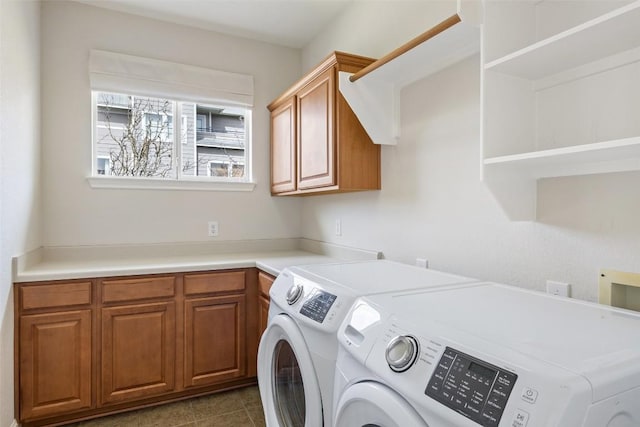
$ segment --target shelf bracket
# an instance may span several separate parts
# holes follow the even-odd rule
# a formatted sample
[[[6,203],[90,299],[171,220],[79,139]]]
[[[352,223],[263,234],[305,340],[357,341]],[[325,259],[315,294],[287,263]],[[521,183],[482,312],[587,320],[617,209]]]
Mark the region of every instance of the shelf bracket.
[[[392,82],[370,79],[365,79],[352,82],[348,79],[353,75],[347,72],[339,72],[339,89],[374,143],[386,145],[396,145],[400,137],[400,91]]]
[[[396,145],[400,139],[400,93],[403,87],[418,80],[427,77],[468,57],[479,51],[480,27],[482,12],[481,2],[474,0],[463,2],[459,0],[457,4],[457,12],[420,35],[354,74],[341,72],[339,76],[339,89],[349,105],[356,115],[374,143],[388,145]],[[465,12],[463,15],[460,7],[465,4]]]

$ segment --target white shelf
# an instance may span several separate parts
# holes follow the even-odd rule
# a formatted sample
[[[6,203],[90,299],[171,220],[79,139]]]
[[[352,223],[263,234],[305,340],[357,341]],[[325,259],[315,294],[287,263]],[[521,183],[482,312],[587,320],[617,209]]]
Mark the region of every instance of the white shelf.
[[[533,44],[503,57],[485,64],[485,69],[524,78],[531,80],[537,80],[567,70],[637,47],[640,43],[640,0],[636,0],[632,3],[541,41]]]
[[[461,4],[459,0],[456,14],[372,64],[361,72],[364,74],[355,81],[351,81],[352,75],[348,73],[339,73],[339,89],[369,135],[375,144],[396,145],[400,137],[399,131],[400,109],[399,101],[401,89],[408,84],[435,73],[479,51],[481,6],[479,1],[465,2],[465,14],[460,11]]]
[[[485,158],[483,171],[484,179],[500,203],[504,211],[511,220],[526,221],[536,220],[537,180],[543,178],[572,176],[640,170],[640,137],[631,138],[512,155],[489,158]]]
[[[512,7],[500,2],[486,2],[487,26],[483,31],[483,51],[485,55],[532,38],[538,32],[548,34],[562,26],[554,35],[484,64],[482,78],[482,179],[510,220],[537,220],[538,179],[635,171],[640,171],[640,97],[640,0],[634,0],[621,7],[614,4],[599,4],[595,7],[587,2],[561,2],[532,0]],[[553,148],[554,141],[574,141],[579,144],[538,151],[529,151],[540,145]],[[584,144],[596,134],[603,142]],[[621,136],[634,136],[617,140]]]
[[[640,170],[640,137],[616,140],[533,152],[484,159],[485,167],[510,169],[517,173],[530,179],[534,179],[603,173]]]

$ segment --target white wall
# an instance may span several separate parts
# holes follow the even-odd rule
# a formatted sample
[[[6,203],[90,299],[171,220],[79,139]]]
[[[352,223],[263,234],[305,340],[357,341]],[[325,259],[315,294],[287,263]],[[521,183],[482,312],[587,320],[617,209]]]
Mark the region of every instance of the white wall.
[[[1,0],[0,5],[0,245],[0,426],[10,426],[14,419],[13,394],[13,301],[11,267],[11,257],[40,246],[41,237],[40,176],[40,134],[39,130],[40,114],[40,5],[36,2]]]
[[[543,290],[546,278],[573,283],[573,296],[596,301],[599,268],[608,268],[640,272],[640,173],[544,180],[539,183],[539,222],[509,222],[480,179],[480,97],[479,57],[475,56],[434,76],[417,82],[402,91],[401,142],[396,147],[382,146],[382,191],[305,198],[302,205],[303,237],[343,244],[382,250],[388,258],[413,263],[416,257],[427,258],[432,268]],[[303,50],[303,69],[309,69],[330,51],[337,50],[379,57],[430,27],[442,17],[443,6],[434,2],[399,2],[401,9],[395,9],[395,2],[355,2],[346,12]],[[342,237],[336,237],[333,232],[335,219],[342,219]]]
[[[70,2],[43,2],[42,11],[43,52],[42,57],[43,82],[42,95],[44,246],[50,246],[207,241],[206,226],[208,220],[219,220],[220,240],[296,237],[300,235],[299,200],[290,198],[271,198],[269,190],[269,117],[266,105],[300,76],[300,50],[280,47]],[[110,190],[90,188],[86,180],[91,170],[91,102],[88,75],[88,55],[91,48],[106,50],[211,68],[254,75],[255,103],[253,118],[254,175],[258,183],[254,193],[144,190]]]

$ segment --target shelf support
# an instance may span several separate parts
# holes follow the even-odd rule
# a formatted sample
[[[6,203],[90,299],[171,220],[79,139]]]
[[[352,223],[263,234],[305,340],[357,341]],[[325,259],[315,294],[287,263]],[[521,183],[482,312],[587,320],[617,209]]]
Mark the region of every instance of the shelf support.
[[[481,2],[474,0],[457,3],[457,12],[420,35],[354,74],[339,73],[339,90],[375,144],[396,145],[400,138],[400,91],[408,84],[429,76],[470,56],[479,51],[480,27],[482,12]],[[465,4],[465,15],[461,11],[461,4]]]

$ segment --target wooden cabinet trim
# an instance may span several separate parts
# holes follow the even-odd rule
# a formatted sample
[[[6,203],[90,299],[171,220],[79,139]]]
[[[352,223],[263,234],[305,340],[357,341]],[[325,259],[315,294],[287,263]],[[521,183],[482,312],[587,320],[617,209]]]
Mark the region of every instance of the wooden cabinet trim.
[[[120,279],[114,280],[101,280],[102,303],[118,303],[157,298],[168,298],[176,296],[176,276],[154,276],[152,277],[147,277]]]
[[[329,68],[337,65],[340,71],[356,72],[376,61],[372,58],[336,51],[329,55],[316,66],[307,74],[295,83],[286,91],[267,106],[270,111],[272,111],[280,106],[280,105],[306,85]]]
[[[24,285],[19,288],[19,309],[24,310],[63,308],[80,305],[88,305],[92,303],[92,281],[82,281],[84,282],[54,283],[31,285]]]
[[[218,293],[239,292],[245,290],[245,271],[230,271],[226,272],[216,272],[210,273],[188,274],[184,274],[184,294],[188,296],[205,294]]]

